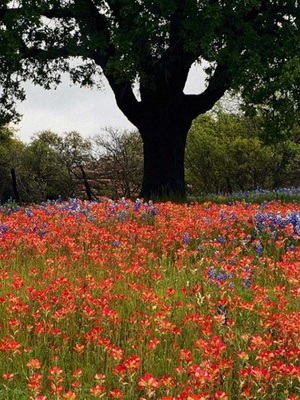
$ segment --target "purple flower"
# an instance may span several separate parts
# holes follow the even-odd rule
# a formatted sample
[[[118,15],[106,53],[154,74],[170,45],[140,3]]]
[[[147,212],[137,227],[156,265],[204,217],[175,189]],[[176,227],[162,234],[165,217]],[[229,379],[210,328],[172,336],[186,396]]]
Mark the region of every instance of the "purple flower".
[[[187,233],[184,233],[183,238],[183,243],[187,245],[190,243],[190,237],[189,233],[185,232]]]

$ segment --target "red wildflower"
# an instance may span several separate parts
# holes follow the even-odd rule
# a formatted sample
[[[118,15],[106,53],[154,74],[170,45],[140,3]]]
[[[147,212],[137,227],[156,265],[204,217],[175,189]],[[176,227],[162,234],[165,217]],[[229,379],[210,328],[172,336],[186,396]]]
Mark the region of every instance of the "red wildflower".
[[[105,387],[102,385],[99,384],[95,386],[90,389],[90,392],[91,394],[96,396],[101,395],[105,393]]]
[[[159,380],[156,378],[150,373],[146,373],[139,379],[138,384],[138,386],[139,388],[148,390],[151,389],[155,389],[159,387]]]
[[[117,389],[114,389],[110,391],[110,396],[115,399],[123,399],[124,394],[121,390]]]
[[[132,356],[131,356],[122,363],[122,364],[126,369],[127,370],[133,370],[135,371],[139,369],[141,362],[140,356],[134,355]]]
[[[37,359],[32,359],[25,365],[31,369],[36,370],[34,369],[39,369],[41,368],[41,364],[39,360]]]

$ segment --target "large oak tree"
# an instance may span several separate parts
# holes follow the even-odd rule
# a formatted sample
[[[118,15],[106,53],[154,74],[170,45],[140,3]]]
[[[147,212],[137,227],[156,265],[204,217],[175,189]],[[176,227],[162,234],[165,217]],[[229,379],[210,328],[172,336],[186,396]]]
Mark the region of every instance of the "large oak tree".
[[[290,112],[298,104],[299,92],[299,1],[267,0],[32,0],[0,0],[0,71],[2,118],[11,118],[14,114],[13,104],[16,98],[23,98],[24,94],[19,86],[22,81],[30,80],[47,88],[60,82],[62,72],[69,72],[73,81],[83,85],[99,85],[102,75],[106,77],[114,93],[119,108],[138,129],[143,139],[144,151],[144,175],[141,195],[147,197],[154,195],[167,196],[173,193],[181,196],[185,195],[184,168],[184,153],[187,135],[193,119],[209,110],[230,89],[239,90],[250,104],[257,102],[279,107]],[[197,95],[183,94],[190,67],[195,62],[203,63],[207,77],[205,90]],[[133,89],[134,84],[139,88],[138,96]]]

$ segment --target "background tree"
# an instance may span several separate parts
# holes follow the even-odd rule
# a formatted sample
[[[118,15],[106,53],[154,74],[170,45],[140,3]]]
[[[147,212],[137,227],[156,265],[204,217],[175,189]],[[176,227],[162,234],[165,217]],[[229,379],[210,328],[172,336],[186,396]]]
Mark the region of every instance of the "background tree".
[[[295,124],[293,128],[290,132],[288,137],[279,141],[275,143],[271,142],[269,146],[271,149],[273,154],[272,175],[272,190],[281,187],[292,187],[290,186],[299,187],[300,185],[300,124]]]
[[[289,137],[276,143],[266,143],[262,140],[266,136],[265,131],[268,127],[263,118],[251,118],[241,114],[226,113],[220,107],[214,111],[199,117],[194,121],[188,137],[186,152],[186,169],[189,194],[196,195],[211,193],[228,193],[252,190],[259,188],[270,189],[276,189],[280,187],[298,186],[300,182],[300,158],[299,126],[295,126],[291,131]]]
[[[141,138],[137,131],[130,132],[128,131],[118,131],[108,127],[106,130],[107,135],[104,138],[103,135],[98,135],[95,139],[96,148],[98,155],[98,171],[100,174],[99,178],[102,184],[103,193],[114,198],[122,197],[131,198],[137,197],[141,189],[143,172],[143,160],[142,158],[143,146]]]
[[[2,85],[2,115],[11,118],[13,97],[23,98],[20,81],[28,79],[47,88],[60,82],[60,72],[69,72],[74,82],[84,85],[95,85],[105,75],[115,95],[118,106],[139,131],[143,140],[144,168],[141,195],[148,197],[154,195],[185,194],[184,169],[184,152],[187,135],[193,119],[211,109],[228,89],[240,90],[248,105],[269,103],[270,108],[274,107],[291,112],[299,106],[299,68],[295,74],[293,66],[297,65],[299,50],[299,12],[298,1],[244,1],[234,0],[227,2],[215,0],[202,1],[196,0],[63,0],[36,0],[20,1],[2,0],[0,7],[0,81]],[[197,95],[188,95],[183,93],[190,67],[195,62],[203,63],[207,77],[205,90]],[[139,98],[133,91],[134,82],[139,85]],[[76,64],[70,63],[75,57]]]
[[[7,126],[2,126],[0,129],[0,202],[5,202],[9,199],[19,202],[21,201],[20,187],[19,186],[20,181],[20,177],[17,171],[19,170],[20,158],[24,145],[20,141],[15,138],[13,129],[12,129]]]
[[[23,152],[23,165],[25,177],[23,181],[24,192],[26,192],[26,201],[35,202],[44,201],[48,199],[56,199],[60,196],[67,198],[71,196],[74,192],[74,183],[69,178],[69,174],[67,169],[61,160],[61,155],[58,149],[62,140],[60,136],[50,131],[43,131],[34,135],[34,136]]]
[[[65,199],[69,197],[76,197],[92,199],[93,195],[86,171],[86,165],[93,160],[91,142],[89,139],[84,139],[77,131],[72,131],[60,136],[50,131],[43,131],[36,134],[26,148],[24,152],[24,163],[29,176],[28,181],[29,186],[27,190],[35,199],[35,201],[43,201],[49,199],[56,199],[60,196]]]
[[[82,183],[88,200],[92,200],[94,196],[87,174],[86,165],[90,165],[93,160],[92,149],[92,144],[90,139],[84,138],[82,136],[78,131],[72,131],[65,134],[62,138],[57,145],[57,149],[60,155],[60,159],[62,163],[67,170],[69,175],[69,179],[74,182],[74,187],[77,187],[77,194],[78,192],[78,183],[80,187]]]
[[[27,145],[16,138],[13,130],[5,126],[0,129],[0,200],[2,204],[10,200],[27,203],[44,201],[48,199],[56,199],[60,196],[64,199],[70,197],[89,198],[89,192],[92,198],[97,198],[102,195],[112,198],[137,196],[141,187],[142,179],[142,141],[138,132],[124,132],[107,129],[107,135],[96,137],[93,143],[90,139],[85,139],[77,132],[70,132],[61,136],[49,131],[43,131],[36,134]],[[295,125],[288,137],[275,143],[264,143],[266,125],[262,117],[249,118],[240,113],[224,111],[223,107],[217,107],[211,112],[199,117],[194,121],[188,137],[186,152],[186,171],[188,186],[188,194],[196,197],[202,194],[227,193],[252,190],[258,187],[266,189],[276,189],[283,187],[300,187],[300,125]],[[88,191],[86,185],[88,181]]]

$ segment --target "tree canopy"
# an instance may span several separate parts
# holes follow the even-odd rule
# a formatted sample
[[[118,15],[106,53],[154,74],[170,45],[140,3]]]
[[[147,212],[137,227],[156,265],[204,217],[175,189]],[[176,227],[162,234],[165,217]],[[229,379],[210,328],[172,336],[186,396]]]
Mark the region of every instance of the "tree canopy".
[[[68,72],[74,82],[82,85],[101,86],[102,75],[106,77],[115,95],[118,106],[132,123],[139,129],[144,145],[144,179],[142,193],[146,195],[153,193],[161,194],[163,190],[184,193],[183,155],[187,133],[193,119],[207,111],[230,89],[239,91],[249,106],[264,104],[267,110],[278,110],[290,120],[290,115],[299,109],[300,89],[299,50],[299,1],[233,0],[227,1],[213,0],[2,0],[0,7],[0,62],[1,112],[2,120],[9,120],[15,116],[13,105],[16,98],[24,99],[21,82],[28,80],[47,88],[60,83],[62,72]],[[197,95],[188,95],[183,92],[191,65],[196,62],[203,63],[207,77],[205,90]],[[134,83],[138,86],[139,95],[133,89]]]

